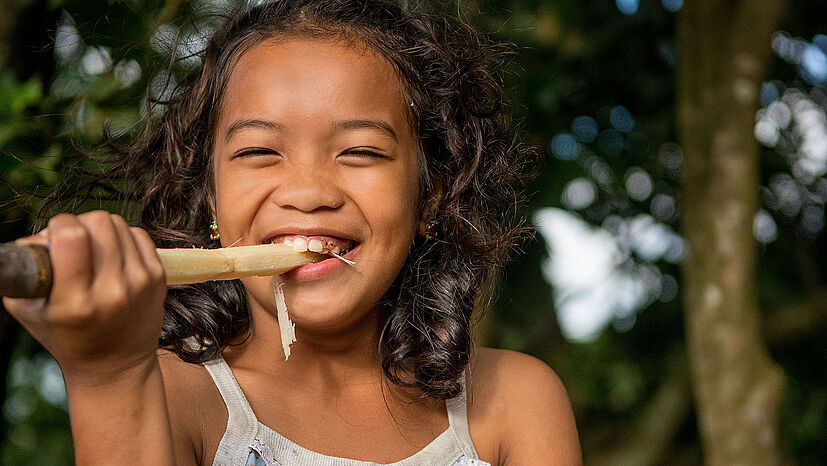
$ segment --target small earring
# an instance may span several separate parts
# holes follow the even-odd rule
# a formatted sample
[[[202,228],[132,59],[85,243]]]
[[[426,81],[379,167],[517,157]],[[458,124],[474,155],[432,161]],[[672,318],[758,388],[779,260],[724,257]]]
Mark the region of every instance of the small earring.
[[[438,237],[438,223],[434,220],[428,220],[425,225],[425,236],[426,240],[432,240]]]
[[[214,218],[211,222],[210,227],[210,240],[214,241],[220,239],[220,234],[219,234],[217,221]]]

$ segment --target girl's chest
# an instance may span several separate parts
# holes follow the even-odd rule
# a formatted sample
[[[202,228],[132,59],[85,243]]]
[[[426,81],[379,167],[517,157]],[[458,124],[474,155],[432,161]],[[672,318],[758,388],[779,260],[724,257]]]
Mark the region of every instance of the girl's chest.
[[[424,448],[449,428],[449,421],[444,402],[429,401],[410,404],[400,401],[391,394],[378,391],[338,396],[320,395],[304,391],[283,389],[275,392],[267,390],[249,390],[247,398],[258,422],[272,431],[305,449],[330,456],[355,459],[380,463],[390,463],[412,456]]]
[[[327,406],[323,403],[306,404],[295,410],[283,408],[292,404],[281,398],[282,407],[276,408],[266,403],[256,402],[255,415],[262,414],[263,419],[257,419],[259,433],[267,439],[283,438],[303,449],[329,456],[382,463],[391,463],[418,454],[424,449],[443,444],[446,437],[453,439],[444,407],[437,417],[432,413],[421,413],[422,419],[411,418],[411,412],[391,414],[386,407],[384,412],[367,403],[347,406],[343,409]],[[198,464],[212,465],[222,441],[231,425],[227,409],[219,395],[213,404],[192,409],[190,413],[197,411],[199,419],[191,424],[199,426],[192,431],[192,445],[195,450]],[[479,457],[491,464],[497,464],[497,450],[490,426],[479,425],[479,419],[469,416],[470,431]],[[272,430],[272,435],[267,434],[263,429]]]

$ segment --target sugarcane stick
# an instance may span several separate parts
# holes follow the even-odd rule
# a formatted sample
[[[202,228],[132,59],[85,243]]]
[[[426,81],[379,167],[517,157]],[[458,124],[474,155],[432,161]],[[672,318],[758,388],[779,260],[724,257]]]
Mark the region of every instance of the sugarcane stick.
[[[52,280],[52,270],[47,247],[37,245],[18,245],[14,243],[0,244],[0,295],[11,297],[31,298],[48,296],[51,288]]]
[[[299,266],[319,261],[327,257],[313,252],[296,252],[292,247],[282,244],[268,244],[264,245],[243,246],[215,249],[195,249],[181,248],[156,250],[166,272],[167,285],[197,283],[212,280],[228,280],[253,276],[279,275]]]
[[[296,252],[289,246],[281,244],[269,244],[265,245],[243,246],[215,249],[196,249],[192,248],[156,249],[165,271],[167,285],[198,283],[211,280],[227,280],[252,276],[264,276],[281,274],[299,266],[309,264],[321,260],[326,257],[312,252]],[[0,244],[0,296],[25,298],[48,297],[52,283],[52,274],[48,251],[45,246],[32,244],[20,245],[13,243]]]

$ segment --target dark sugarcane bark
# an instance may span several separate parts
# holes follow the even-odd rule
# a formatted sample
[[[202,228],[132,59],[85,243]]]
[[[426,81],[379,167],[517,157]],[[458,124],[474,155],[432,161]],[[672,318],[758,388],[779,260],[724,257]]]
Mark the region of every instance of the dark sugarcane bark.
[[[4,296],[16,298],[33,298],[48,297],[51,289],[52,281],[51,265],[48,250],[45,246],[35,245],[19,245],[15,243],[2,243],[0,247],[0,296]]]

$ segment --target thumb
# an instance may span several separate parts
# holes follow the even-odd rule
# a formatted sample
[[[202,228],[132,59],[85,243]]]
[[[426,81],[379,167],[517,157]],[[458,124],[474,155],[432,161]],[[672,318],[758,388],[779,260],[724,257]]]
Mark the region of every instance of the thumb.
[[[33,298],[29,299],[23,298],[15,298],[3,297],[3,305],[10,315],[23,325],[24,327],[28,328],[30,324],[39,319],[44,313],[47,302],[47,298]]]

